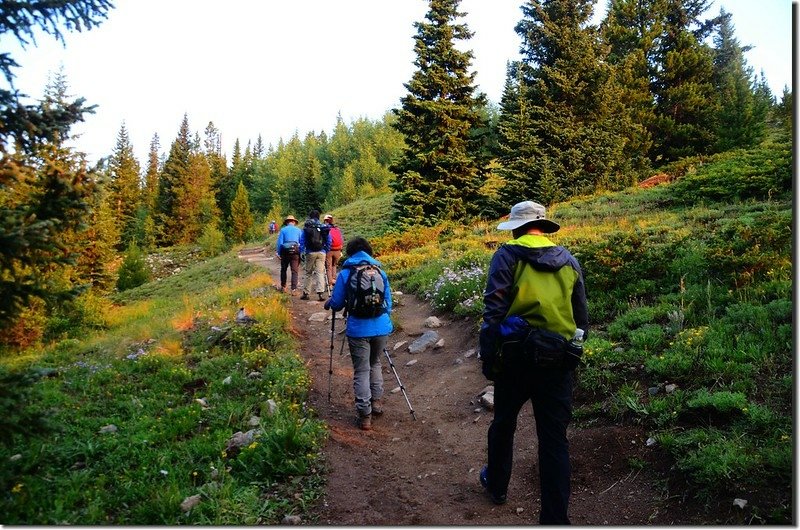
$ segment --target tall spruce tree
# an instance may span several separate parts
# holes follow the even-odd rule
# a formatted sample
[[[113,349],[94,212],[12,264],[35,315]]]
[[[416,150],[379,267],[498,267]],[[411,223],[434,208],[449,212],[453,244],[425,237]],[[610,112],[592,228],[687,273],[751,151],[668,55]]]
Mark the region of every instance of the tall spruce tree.
[[[75,267],[78,275],[82,280],[90,282],[93,289],[104,291],[108,290],[113,284],[114,276],[111,266],[118,256],[116,250],[119,243],[121,232],[121,226],[112,206],[113,202],[108,196],[108,189],[97,195],[93,201],[91,213],[87,228],[76,235],[76,244],[81,250]]]
[[[234,242],[244,242],[253,224],[253,218],[250,207],[248,193],[246,188],[241,181],[238,185],[236,194],[231,204],[231,237]]]
[[[656,45],[664,31],[666,0],[610,0],[608,8],[608,12],[600,27],[603,40],[609,47],[608,61],[615,67],[617,73],[616,78],[620,88],[620,96],[626,111],[630,116],[632,126],[623,132],[626,138],[626,155],[630,158],[633,169],[639,172],[647,170],[650,165],[650,154],[653,144],[652,134],[655,124],[655,105],[652,86],[655,81],[658,69],[656,58]]]
[[[215,175],[217,202],[223,217],[227,222],[230,218],[231,212],[231,204],[235,195],[244,170],[244,163],[241,148],[240,140],[237,138],[234,143],[232,159],[229,167],[224,171],[217,171],[217,175]]]
[[[716,151],[723,151],[739,147],[752,147],[764,137],[766,126],[766,119],[769,105],[764,103],[764,98],[757,95],[757,82],[752,69],[747,66],[744,53],[752,47],[741,45],[736,37],[731,15],[722,8],[720,12],[718,31],[714,38],[714,84],[719,101],[719,110],[716,123]]]
[[[710,152],[715,144],[715,119],[718,112],[718,100],[714,94],[713,73],[713,51],[704,41],[713,29],[713,22],[701,18],[708,8],[708,0],[665,0],[664,29],[656,45],[655,56],[657,71],[653,87],[656,115],[653,131],[655,160],[662,162],[672,161],[682,157]]]
[[[133,150],[125,124],[123,122],[117,136],[117,142],[109,164],[109,171],[108,198],[111,210],[121,230],[119,250],[123,250],[134,240],[136,227],[136,215],[141,201],[140,174],[140,166],[134,155]]]
[[[180,231],[180,243],[190,243],[196,241],[201,234],[206,225],[217,226],[219,219],[219,210],[216,203],[212,184],[211,169],[207,158],[203,152],[193,149],[189,158],[189,165],[184,184],[177,189],[176,198],[176,215],[181,220]]]
[[[85,159],[82,155],[60,145],[60,140],[68,135],[71,127],[93,111],[81,98],[54,106],[24,103],[24,96],[13,89],[0,88],[0,328],[8,327],[35,296],[52,302],[76,295],[78,291],[70,286],[57,286],[49,281],[48,274],[63,268],[76,259],[78,250],[67,245],[65,235],[82,227],[87,220],[96,192],[96,171],[88,169]],[[3,3],[0,34],[9,39],[13,36],[24,46],[39,30],[54,36],[63,43],[60,25],[79,30],[92,28],[104,20],[112,6],[108,0],[74,0],[52,3],[30,2]],[[14,68],[18,66],[8,51],[0,54],[0,69],[9,86],[13,88]]]
[[[156,132],[151,141],[148,153],[147,163],[143,193],[142,204],[147,208],[148,212],[152,212],[155,206],[158,191],[160,175],[160,139]]]
[[[182,234],[183,220],[178,216],[176,199],[180,188],[186,185],[186,180],[189,169],[189,161],[191,150],[188,116],[185,114],[181,123],[178,135],[171,145],[170,152],[165,162],[160,178],[155,210],[157,215],[157,220],[161,243],[168,245],[179,243]]]
[[[466,41],[473,36],[466,24],[456,22],[464,14],[457,10],[461,0],[430,0],[425,22],[416,22],[415,51],[417,69],[407,84],[408,94],[401,99],[401,108],[395,111],[398,118],[394,126],[404,134],[407,148],[393,169],[397,176],[395,183],[395,219],[400,225],[433,224],[443,220],[466,218],[477,213],[477,200],[485,165],[480,148],[483,140],[474,134],[474,129],[483,127],[480,110],[486,100],[484,93],[476,94],[475,73],[468,73],[473,55],[471,51],[462,51],[455,47],[455,41]]]
[[[613,68],[607,61],[608,49],[600,40],[597,29],[589,24],[594,0],[531,0],[522,6],[523,17],[515,29],[522,39],[522,59],[509,73],[501,111],[500,132],[502,175],[506,182],[500,194],[510,203],[526,198],[548,204],[568,197],[621,186],[629,179],[630,160],[626,156],[624,131],[631,127],[629,116],[625,111]]]

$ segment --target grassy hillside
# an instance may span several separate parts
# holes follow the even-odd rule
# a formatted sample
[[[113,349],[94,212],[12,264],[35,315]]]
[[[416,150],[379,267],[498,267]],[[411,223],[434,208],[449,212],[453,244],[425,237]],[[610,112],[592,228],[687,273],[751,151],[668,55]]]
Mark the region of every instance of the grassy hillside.
[[[230,254],[185,268],[168,277],[125,292],[95,309],[102,329],[57,342],[50,347],[0,359],[0,442],[0,491],[0,509],[3,524],[158,525],[190,524],[239,525],[279,523],[287,513],[303,513],[307,503],[319,495],[322,481],[317,472],[317,450],[325,435],[324,427],[305,406],[309,378],[289,330],[289,316],[268,275]],[[240,306],[257,322],[239,326],[234,319]],[[230,443],[235,432],[250,433],[241,445]],[[197,506],[183,510],[186,502]]]
[[[563,227],[552,240],[569,248],[581,262],[586,278],[592,331],[586,346],[586,362],[578,373],[576,418],[587,423],[599,420],[640,424],[652,439],[652,450],[672,458],[671,482],[690,489],[693,494],[729,505],[735,497],[747,498],[758,522],[787,523],[791,516],[792,446],[792,249],[791,146],[774,144],[747,151],[737,151],[676,164],[658,179],[665,184],[588,197],[552,206],[551,213]],[[510,236],[494,229],[496,222],[471,226],[447,225],[375,238],[373,242],[395,285],[427,297],[435,308],[479,319],[488,263],[495,248]]]

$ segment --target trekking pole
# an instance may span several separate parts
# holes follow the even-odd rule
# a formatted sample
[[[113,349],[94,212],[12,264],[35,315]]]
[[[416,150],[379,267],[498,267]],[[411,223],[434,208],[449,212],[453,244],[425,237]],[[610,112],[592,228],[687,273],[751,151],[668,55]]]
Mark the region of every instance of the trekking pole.
[[[411,404],[405,388],[401,381],[397,372],[395,366],[389,353],[387,348],[384,348],[384,352],[389,362],[390,366],[399,385],[402,393],[407,403],[410,410],[410,413],[415,421],[417,420],[415,413]]]
[[[336,311],[332,309],[331,339],[330,347],[329,366],[328,393],[328,402],[330,405],[331,401],[332,375],[333,371],[332,366],[333,361],[334,341],[335,319],[336,315]]]
[[[327,259],[326,257],[325,272],[325,277],[324,281],[325,285],[325,291],[329,297],[332,295],[330,288],[329,279],[329,275],[327,263]]]

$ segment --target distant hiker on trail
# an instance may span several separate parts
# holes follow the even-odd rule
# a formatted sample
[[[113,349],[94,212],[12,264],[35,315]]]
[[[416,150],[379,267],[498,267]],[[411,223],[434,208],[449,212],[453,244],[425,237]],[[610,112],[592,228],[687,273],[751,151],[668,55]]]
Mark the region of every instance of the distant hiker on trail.
[[[544,236],[560,229],[558,224],[546,218],[545,208],[537,203],[526,201],[513,205],[508,220],[497,225],[499,230],[512,230],[513,238],[495,252],[490,265],[484,297],[485,306],[480,334],[482,370],[487,378],[494,381],[494,418],[488,430],[488,465],[480,471],[480,481],[494,503],[505,504],[512,470],[514,437],[519,411],[528,400],[532,401],[538,440],[538,463],[541,491],[540,524],[569,524],[567,512],[570,493],[570,469],[567,427],[571,419],[574,369],[580,360],[582,341],[588,332],[588,314],[583,275],[579,263],[564,247],[556,245]]]
[[[365,238],[357,237],[348,242],[346,249],[348,257],[338,275],[331,298],[325,302],[324,309],[336,311],[344,309],[347,317],[346,333],[354,370],[353,383],[355,403],[359,427],[363,430],[371,430],[371,416],[378,416],[383,413],[381,401],[383,390],[381,356],[393,327],[390,317],[392,306],[391,292],[387,276],[380,268],[380,263],[372,257],[372,247]]]
[[[341,257],[344,242],[342,233],[340,229],[334,222],[332,214],[326,214],[322,220],[329,225],[329,231],[331,238],[331,244],[330,249],[326,255],[326,260],[325,264],[328,284],[332,289],[335,283],[337,275],[336,271],[337,265]]]
[[[276,221],[274,220],[272,220],[269,225],[269,234],[271,235],[275,233],[277,228]]]
[[[301,255],[305,261],[305,275],[303,293],[300,299],[308,301],[312,282],[320,302],[324,300],[323,294],[326,285],[325,270],[325,256],[331,245],[331,239],[328,225],[320,222],[319,217],[319,211],[313,210],[309,212],[309,217],[305,222],[299,242]]]
[[[293,215],[289,215],[284,219],[283,226],[279,233],[276,245],[276,252],[281,261],[280,284],[280,292],[286,292],[287,268],[291,268],[291,293],[294,297],[298,284],[298,279],[300,259],[300,246],[299,242],[302,232],[297,226],[297,220]]]

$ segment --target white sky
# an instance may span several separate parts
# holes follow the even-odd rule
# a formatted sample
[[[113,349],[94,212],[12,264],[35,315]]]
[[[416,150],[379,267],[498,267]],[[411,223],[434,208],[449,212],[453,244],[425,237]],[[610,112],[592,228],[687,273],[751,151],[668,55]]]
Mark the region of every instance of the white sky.
[[[66,48],[47,35],[38,36],[37,44],[21,52],[10,35],[4,35],[0,49],[10,51],[21,67],[16,70],[15,88],[39,99],[49,76],[63,64],[70,95],[83,97],[98,110],[74,130],[81,134],[75,145],[93,160],[112,153],[121,124],[125,122],[137,157],[144,163],[153,134],[158,132],[163,153],[176,137],[184,113],[188,114],[190,129],[201,134],[210,120],[222,133],[223,150],[229,157],[237,137],[243,148],[260,134],[266,146],[299,133],[301,138],[309,131],[331,133],[339,112],[347,124],[359,117],[378,119],[389,109],[398,105],[413,72],[413,22],[423,20],[428,4],[423,0],[116,0],[108,19],[92,31],[65,34]],[[706,16],[718,13],[720,4],[731,14],[740,44],[755,46],[745,57],[757,73],[763,69],[773,93],[779,98],[784,86],[792,87],[792,2],[788,0],[714,0]],[[465,46],[473,51],[478,87],[497,103],[503,91],[506,61],[517,58],[520,41],[513,28],[520,19],[523,0],[462,0],[460,9],[468,14],[463,20],[476,35]],[[606,0],[598,0],[597,8],[605,9]]]

